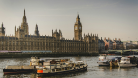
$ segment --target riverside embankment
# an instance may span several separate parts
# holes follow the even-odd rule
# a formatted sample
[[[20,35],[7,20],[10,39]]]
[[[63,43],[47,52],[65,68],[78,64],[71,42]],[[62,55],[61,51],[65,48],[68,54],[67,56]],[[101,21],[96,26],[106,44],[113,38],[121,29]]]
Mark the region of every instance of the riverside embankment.
[[[22,58],[35,56],[40,57],[58,57],[71,56],[97,56],[100,54],[96,53],[77,53],[73,52],[75,53],[0,53],[0,58]]]

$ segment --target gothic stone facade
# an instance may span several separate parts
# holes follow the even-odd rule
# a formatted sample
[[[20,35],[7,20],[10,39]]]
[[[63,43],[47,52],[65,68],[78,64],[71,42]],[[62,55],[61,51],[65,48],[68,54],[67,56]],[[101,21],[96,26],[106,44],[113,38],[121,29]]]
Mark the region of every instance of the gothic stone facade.
[[[98,53],[98,35],[92,35],[91,33],[91,37],[88,33],[88,35],[84,35],[84,39],[83,40],[82,33],[82,26],[80,20],[79,15],[77,16],[75,25],[74,26],[74,38],[76,39],[70,40],[65,39],[62,37],[62,33],[60,29],[58,33],[56,29],[53,33],[53,29],[52,32],[52,36],[41,36],[39,33],[38,29],[38,25],[37,24],[34,33],[36,34],[32,35],[29,35],[27,19],[25,15],[25,11],[24,9],[24,14],[22,24],[21,22],[21,27],[19,26],[20,27],[16,29],[16,25],[15,28],[15,36],[5,36],[5,31],[0,32],[0,50],[18,51],[22,51],[22,50],[26,51],[30,50],[32,51],[51,50],[53,52],[83,52],[94,53]],[[1,29],[2,30],[4,30],[3,23]]]

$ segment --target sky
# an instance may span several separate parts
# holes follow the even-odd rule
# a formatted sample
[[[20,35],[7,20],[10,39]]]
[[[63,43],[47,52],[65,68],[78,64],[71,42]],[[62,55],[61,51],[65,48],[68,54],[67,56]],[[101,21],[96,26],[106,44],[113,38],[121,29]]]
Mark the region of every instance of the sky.
[[[112,39],[119,38],[123,41],[131,40],[134,41],[138,41],[138,35],[137,37],[138,31],[138,0],[0,0],[0,25],[3,22],[5,29],[5,33],[8,35],[15,35],[15,25],[17,29],[17,27],[21,26],[24,10],[25,9],[27,20],[27,21],[29,28],[29,34],[33,35],[34,34],[36,23],[38,27],[40,35],[52,36],[52,29],[54,30],[53,31],[61,29],[63,37],[66,39],[73,39],[74,35],[74,23],[75,25],[77,15],[79,14],[81,23],[82,23],[82,37],[84,36],[84,32],[86,34],[98,34],[98,37],[104,39],[105,37],[108,38]]]

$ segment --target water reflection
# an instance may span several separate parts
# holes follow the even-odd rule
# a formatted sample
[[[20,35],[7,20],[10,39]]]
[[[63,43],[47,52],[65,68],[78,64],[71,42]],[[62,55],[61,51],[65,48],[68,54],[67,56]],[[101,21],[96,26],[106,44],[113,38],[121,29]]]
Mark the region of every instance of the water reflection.
[[[81,59],[81,57],[75,57],[75,61],[80,61]]]
[[[14,75],[4,75],[4,77],[2,78],[35,78],[35,76],[31,76],[30,74],[18,74]]]
[[[99,66],[97,67],[103,71],[110,70],[115,70],[116,69],[122,71],[130,71],[131,69],[138,68],[136,67],[128,67],[124,68],[116,67],[104,66]]]
[[[57,78],[70,77],[81,75],[87,72],[88,71],[83,71],[83,72],[69,73],[57,75],[51,76],[47,76],[40,74],[42,75],[38,74],[33,74],[35,73],[27,74],[16,74],[12,75],[14,74],[8,75],[4,75],[3,74],[4,78]]]

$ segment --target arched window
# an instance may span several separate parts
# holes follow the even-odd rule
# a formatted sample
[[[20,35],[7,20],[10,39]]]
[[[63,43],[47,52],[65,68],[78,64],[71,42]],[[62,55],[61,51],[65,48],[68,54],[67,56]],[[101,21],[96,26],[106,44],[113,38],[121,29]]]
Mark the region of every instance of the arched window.
[[[21,33],[21,37],[22,39],[22,35]]]
[[[2,40],[2,46],[4,42]]]

